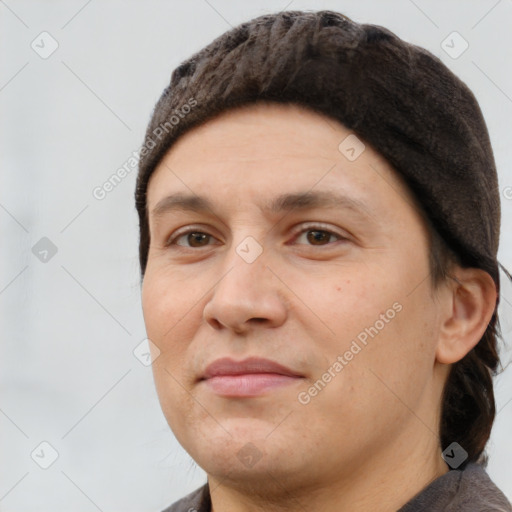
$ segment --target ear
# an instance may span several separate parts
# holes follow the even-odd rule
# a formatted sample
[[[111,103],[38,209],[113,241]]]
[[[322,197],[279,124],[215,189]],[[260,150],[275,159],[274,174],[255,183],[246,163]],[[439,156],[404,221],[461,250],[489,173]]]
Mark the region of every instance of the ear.
[[[497,301],[497,290],[493,279],[488,273],[480,269],[455,267],[451,275],[447,300],[441,302],[447,306],[443,314],[443,320],[440,326],[440,335],[436,351],[436,358],[438,362],[445,364],[452,364],[462,359],[481,339],[492,317]]]

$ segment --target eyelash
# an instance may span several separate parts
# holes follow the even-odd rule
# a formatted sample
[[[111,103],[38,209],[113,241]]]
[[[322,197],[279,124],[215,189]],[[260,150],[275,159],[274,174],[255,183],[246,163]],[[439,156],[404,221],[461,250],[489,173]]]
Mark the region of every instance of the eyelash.
[[[203,234],[215,238],[208,233],[201,231],[201,228],[188,228],[186,231],[180,232],[175,235],[167,240],[164,247],[170,248],[172,246],[176,246],[182,249],[190,249],[195,250],[203,248],[201,247],[197,248],[176,244],[175,242],[184,236],[193,233]],[[313,224],[315,225],[310,225],[304,228],[295,235],[294,236],[294,240],[296,239],[304,233],[311,231],[317,231],[329,234],[339,238],[338,242],[339,241],[348,241],[348,238],[340,234],[330,230],[326,229],[323,225]],[[314,245],[308,245],[311,247],[323,247],[323,245],[316,246]],[[333,243],[328,243],[327,246]],[[207,247],[211,244],[207,244],[209,245],[203,247]]]

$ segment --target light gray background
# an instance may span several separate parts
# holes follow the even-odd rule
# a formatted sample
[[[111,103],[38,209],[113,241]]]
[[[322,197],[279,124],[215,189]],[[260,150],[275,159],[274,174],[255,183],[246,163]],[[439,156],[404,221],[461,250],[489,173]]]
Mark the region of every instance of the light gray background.
[[[158,511],[202,484],[206,477],[174,439],[159,406],[150,370],[132,352],[146,338],[140,304],[137,246],[138,229],[133,200],[135,169],[102,201],[93,198],[92,189],[101,185],[139,149],[151,110],[177,64],[232,26],[260,14],[287,9],[335,9],[358,21],[384,25],[406,40],[423,46],[439,57],[473,89],[486,116],[499,172],[503,223],[499,261],[512,270],[512,199],[512,116],[512,0],[458,1],[397,0],[393,1],[263,1],[193,0],[188,2],[154,1],[24,1],[0,0],[1,73],[0,78],[1,167],[0,210],[2,261],[0,276],[0,313],[2,333],[0,363],[0,511]],[[512,454],[512,367],[497,379],[498,413],[489,448],[490,455],[489,474],[512,500],[510,465]],[[505,282],[500,310],[507,348],[502,355],[509,362],[512,354],[512,290]],[[440,45],[455,30],[469,43],[469,48],[455,60]],[[45,60],[30,45],[40,41],[40,33],[47,30],[60,46]],[[44,236],[56,245],[58,252],[44,263],[30,250]],[[60,456],[48,469],[42,469],[31,456],[40,463],[50,462],[51,452],[41,441],[49,442]]]

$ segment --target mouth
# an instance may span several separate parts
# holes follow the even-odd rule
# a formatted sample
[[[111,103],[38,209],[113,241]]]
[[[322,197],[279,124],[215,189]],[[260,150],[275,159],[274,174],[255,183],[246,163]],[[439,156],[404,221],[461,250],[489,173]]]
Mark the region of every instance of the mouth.
[[[207,386],[214,392],[219,395],[226,397],[251,397],[258,396],[264,393],[296,382],[302,379],[301,377],[294,377],[277,374],[263,373],[257,374],[228,375],[212,377],[204,380]]]
[[[285,386],[296,383],[304,378],[304,376],[274,361],[261,358],[252,357],[239,362],[229,358],[218,359],[209,365],[205,370],[199,381],[204,383],[215,394],[226,397],[251,397],[258,396]]]

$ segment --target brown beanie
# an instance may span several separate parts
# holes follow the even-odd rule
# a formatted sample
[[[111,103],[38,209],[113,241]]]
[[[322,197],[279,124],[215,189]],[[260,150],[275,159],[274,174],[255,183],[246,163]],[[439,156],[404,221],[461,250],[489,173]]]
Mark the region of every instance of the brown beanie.
[[[141,230],[139,258],[143,276],[146,268],[149,242],[146,196],[148,180],[163,156],[181,134],[227,109],[261,100],[298,104],[335,119],[373,146],[402,176],[423,207],[432,224],[465,266],[481,268],[491,275],[499,290],[499,271],[497,259],[500,225],[500,200],[496,169],[488,133],[479,105],[470,89],[437,58],[425,49],[406,42],[384,27],[357,23],[339,13],[330,11],[310,12],[289,11],[276,14],[264,15],[242,24],[220,36],[173,71],[170,82],[154,108],[141,152],[135,196]]]

